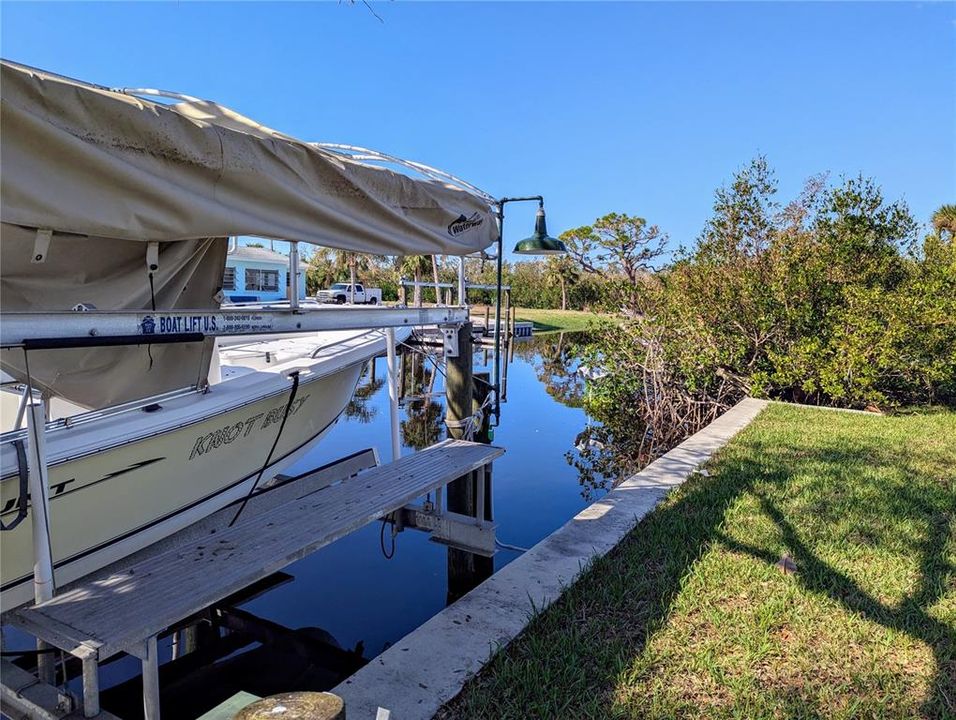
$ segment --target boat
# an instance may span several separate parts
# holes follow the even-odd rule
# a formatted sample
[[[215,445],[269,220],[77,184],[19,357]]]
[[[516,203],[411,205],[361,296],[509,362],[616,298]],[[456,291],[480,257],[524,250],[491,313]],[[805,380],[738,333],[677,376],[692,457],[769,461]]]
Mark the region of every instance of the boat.
[[[255,483],[259,487],[296,460],[327,433],[344,410],[369,359],[386,351],[384,333],[377,330],[362,332],[330,332],[248,343],[220,352],[222,378],[205,389],[188,389],[51,422],[46,428],[52,550],[58,584],[71,582],[185,527],[249,493]],[[5,610],[33,599],[32,517],[28,514],[15,529],[2,535],[2,603]],[[4,434],[0,448],[0,464],[5,470],[19,465],[14,441],[26,441],[26,429]],[[8,522],[18,512],[19,474],[2,482],[3,521]],[[291,374],[297,372],[298,384],[293,398]],[[288,405],[288,421],[280,426]]]
[[[492,244],[498,236],[488,196],[440,172],[413,163],[421,178],[364,161],[371,150],[351,155],[339,146],[321,146],[284,135],[214,103],[177,95],[173,105],[146,98],[159,91],[109,89],[6,61],[0,64],[3,180],[0,190],[0,364],[7,389],[19,390],[17,414],[5,400],[0,450],[0,612],[8,611],[34,598],[34,565],[39,555],[27,487],[37,472],[28,449],[44,445],[49,511],[47,539],[57,587],[67,584],[139,550],[252,493],[322,439],[345,409],[367,362],[387,349],[385,326],[394,327],[394,341],[404,341],[413,325],[452,316],[450,310],[333,309],[299,305],[294,285],[287,305],[228,307],[221,292],[228,239],[246,235],[291,242],[290,267],[297,267],[297,242],[379,254],[471,254]],[[21,419],[27,402],[42,401],[48,413],[36,439]]]

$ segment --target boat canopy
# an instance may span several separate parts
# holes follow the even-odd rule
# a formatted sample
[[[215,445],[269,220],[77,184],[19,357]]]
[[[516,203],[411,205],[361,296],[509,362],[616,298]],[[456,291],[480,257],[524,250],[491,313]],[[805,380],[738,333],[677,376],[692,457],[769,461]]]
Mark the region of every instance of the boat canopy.
[[[415,178],[276,132],[215,103],[191,99],[169,105],[4,61],[0,67],[0,268],[0,304],[5,312],[148,310],[161,322],[163,310],[211,311],[219,309],[228,236],[249,235],[382,255],[469,254],[496,242],[498,230],[488,196],[463,183]],[[0,352],[0,369],[38,389],[87,407],[101,407],[204,382],[215,342],[208,338],[198,343],[30,351],[28,375],[26,351]]]
[[[0,79],[3,169],[0,218],[4,223],[77,235],[139,241],[179,241],[242,235],[308,243],[377,255],[467,254],[484,249],[496,241],[498,232],[489,198],[449,182],[415,178],[385,167],[371,165],[273,130],[213,102],[191,99],[172,105],[152,101],[133,94],[80,82],[5,61]]]

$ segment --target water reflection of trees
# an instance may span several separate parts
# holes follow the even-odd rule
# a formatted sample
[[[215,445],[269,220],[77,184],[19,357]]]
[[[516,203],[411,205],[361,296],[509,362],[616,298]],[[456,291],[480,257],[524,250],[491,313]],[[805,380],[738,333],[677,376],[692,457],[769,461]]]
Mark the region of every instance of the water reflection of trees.
[[[377,378],[375,371],[375,358],[366,365],[361,375],[355,391],[345,409],[344,413],[347,418],[352,419],[364,424],[370,423],[375,417],[378,410],[370,404],[370,400],[385,384],[384,378]]]
[[[443,406],[433,400],[437,373],[431,362],[422,353],[413,351],[403,354],[401,375],[402,389],[401,395],[406,398],[405,403],[406,418],[400,422],[400,431],[403,444],[417,450],[423,449],[437,442],[443,433]]]
[[[588,383],[600,381],[588,380],[582,371],[582,352],[590,339],[588,333],[550,333],[514,343],[513,352],[532,366],[538,379],[552,398],[569,407],[586,409],[591,417],[575,438],[574,445],[564,454],[567,461],[577,472],[583,498],[590,501],[638,470],[651,459],[640,452],[641,440],[649,432],[646,428],[629,426],[623,414],[588,405]]]
[[[582,489],[582,496],[589,501],[611,488],[640,469],[647,461],[628,453],[624,447],[630,443],[621,439],[630,433],[615,425],[613,418],[606,418],[604,422],[598,421],[590,422],[575,438],[574,447],[565,453],[566,462],[577,470],[579,483]]]
[[[563,405],[574,408],[582,408],[584,402],[586,387],[585,379],[578,371],[580,364],[580,347],[587,339],[587,333],[558,332],[536,336],[530,339],[513,341],[513,353],[531,364],[539,381],[543,384],[548,394]]]

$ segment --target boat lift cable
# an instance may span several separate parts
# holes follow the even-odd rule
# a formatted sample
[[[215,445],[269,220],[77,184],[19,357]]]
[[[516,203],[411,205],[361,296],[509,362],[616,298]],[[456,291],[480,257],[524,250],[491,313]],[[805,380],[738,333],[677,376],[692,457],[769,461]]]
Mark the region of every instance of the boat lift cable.
[[[495,537],[495,545],[501,549],[524,553],[529,551],[529,548],[525,548],[518,546],[502,542]]]
[[[231,528],[236,522],[245,508],[248,501],[255,491],[263,475],[271,462],[272,458],[282,434],[299,386],[299,371],[295,371],[289,374],[293,383],[289,398],[284,411],[275,439],[263,465],[249,491],[243,499],[233,518],[229,524]]]
[[[380,547],[384,557],[388,560],[391,560],[395,555],[397,548],[397,537],[393,529],[392,536],[391,550],[386,550],[385,539],[385,529],[389,524],[388,517],[383,517],[381,520],[380,537]]]
[[[430,353],[424,350],[420,347],[410,343],[406,340],[399,343],[400,346],[404,346],[411,351],[422,355],[432,363],[436,370],[443,378],[446,377],[444,371],[436,359],[433,353]]]

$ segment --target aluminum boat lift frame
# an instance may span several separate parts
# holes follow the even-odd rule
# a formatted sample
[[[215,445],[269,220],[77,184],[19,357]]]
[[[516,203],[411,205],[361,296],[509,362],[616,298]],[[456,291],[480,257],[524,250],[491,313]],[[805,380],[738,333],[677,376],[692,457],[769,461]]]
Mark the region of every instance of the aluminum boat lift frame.
[[[399,433],[397,357],[394,327],[437,325],[443,329],[453,329],[470,320],[468,306],[416,308],[299,308],[294,300],[288,309],[250,308],[222,309],[217,312],[202,310],[100,312],[81,309],[65,312],[4,312],[0,332],[0,348],[29,350],[197,342],[216,337],[258,334],[262,335],[346,329],[383,328],[386,336],[392,461],[398,465],[415,458],[401,459]],[[98,666],[100,650],[61,634],[56,623],[23,621],[17,610],[15,624],[35,635],[41,648],[47,641],[83,660],[84,716],[93,718],[99,713]],[[30,508],[40,519],[48,516],[47,461],[45,450],[46,412],[44,401],[35,402],[29,389],[24,394],[28,424],[29,480],[33,497],[39,500]],[[35,608],[55,602],[53,567],[48,522],[34,522]],[[142,640],[136,653],[143,661],[146,720],[159,719],[158,663],[156,656],[156,633]],[[433,531],[438,540],[454,526],[469,522],[465,517],[442,517],[440,506],[431,523],[418,507],[410,507],[395,518],[398,524]],[[441,489],[464,472],[453,461],[439,479],[414,486],[423,493]],[[415,495],[411,495],[386,510],[373,512],[365,522],[403,509]],[[480,446],[486,448],[478,467],[485,467],[504,450]],[[474,518],[479,527],[472,529],[473,538],[492,532],[494,527]],[[52,665],[39,664],[39,684],[51,680]],[[457,357],[458,347],[449,340],[444,348],[447,354]],[[11,699],[11,688],[4,686],[4,697]],[[462,443],[461,453],[474,443]]]

